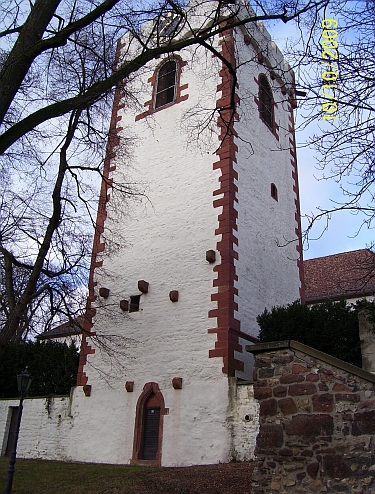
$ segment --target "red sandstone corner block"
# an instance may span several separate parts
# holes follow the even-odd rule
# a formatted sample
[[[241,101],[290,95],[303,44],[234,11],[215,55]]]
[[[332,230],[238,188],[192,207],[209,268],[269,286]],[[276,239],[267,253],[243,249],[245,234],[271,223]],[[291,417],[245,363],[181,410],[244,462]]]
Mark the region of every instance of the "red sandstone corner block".
[[[174,377],[172,380],[172,384],[174,389],[182,389],[182,384],[183,378],[181,377]]]
[[[128,392],[133,392],[134,386],[134,381],[127,381],[125,384],[125,388],[127,391]]]

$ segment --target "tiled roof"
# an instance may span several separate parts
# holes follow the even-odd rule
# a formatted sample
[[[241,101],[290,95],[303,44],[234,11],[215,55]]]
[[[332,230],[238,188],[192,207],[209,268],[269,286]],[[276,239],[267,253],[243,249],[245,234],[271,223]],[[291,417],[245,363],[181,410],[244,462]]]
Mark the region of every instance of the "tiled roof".
[[[37,339],[42,340],[46,339],[50,339],[69,336],[78,335],[82,333],[82,327],[84,322],[85,316],[81,315],[76,318],[72,321],[68,321],[56,327],[37,336]]]
[[[375,294],[375,254],[368,249],[362,249],[354,251],[337,254],[304,261],[305,290],[306,302],[309,303],[321,301],[326,299],[353,298],[358,298]]]

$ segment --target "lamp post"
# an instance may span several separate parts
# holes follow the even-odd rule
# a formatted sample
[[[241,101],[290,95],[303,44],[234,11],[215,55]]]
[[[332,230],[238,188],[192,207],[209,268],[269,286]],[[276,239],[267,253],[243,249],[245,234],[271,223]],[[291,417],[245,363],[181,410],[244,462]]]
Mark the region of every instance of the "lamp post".
[[[20,399],[19,405],[17,422],[16,426],[16,430],[12,447],[10,455],[5,488],[4,494],[11,494],[12,488],[13,477],[15,469],[16,455],[17,445],[21,421],[23,406],[23,399],[27,396],[28,392],[32,379],[28,372],[26,367],[24,371],[21,374],[17,375],[17,382]]]

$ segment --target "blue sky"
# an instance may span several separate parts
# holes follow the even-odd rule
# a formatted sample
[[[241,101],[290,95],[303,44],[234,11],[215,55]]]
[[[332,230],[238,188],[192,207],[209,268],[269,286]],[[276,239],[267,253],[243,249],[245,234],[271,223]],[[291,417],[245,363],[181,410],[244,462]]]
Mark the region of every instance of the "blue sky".
[[[299,177],[300,197],[302,220],[303,228],[308,225],[304,215],[318,212],[318,207],[332,208],[334,205],[333,201],[341,202],[343,198],[339,184],[332,179],[323,180],[323,172],[319,169],[316,151],[311,147],[304,146],[312,136],[329,129],[329,122],[318,121],[308,125],[305,129],[296,133]],[[320,221],[313,229],[310,236],[310,241],[305,245],[304,258],[308,259],[368,247],[375,239],[375,231],[365,226],[361,227],[363,216],[355,215],[348,211],[333,213],[329,222],[327,231],[322,232],[325,228],[325,220]],[[274,25],[267,24],[267,29],[283,53],[285,43],[293,39],[298,39],[298,33],[291,23],[285,24],[279,22]],[[303,123],[304,110],[299,108],[296,112],[296,128]],[[321,102],[317,99],[316,104],[320,106]]]
[[[368,247],[375,238],[375,231],[365,226],[359,230],[363,218],[359,215],[355,215],[347,211],[332,214],[327,230],[321,235],[325,225],[325,219],[315,226],[311,234],[309,244],[305,246],[304,258],[308,259]],[[332,200],[340,201],[342,195],[338,184],[331,179],[327,180],[319,180],[322,176],[322,171],[317,168],[317,161],[313,149],[302,147],[297,150],[302,223],[306,228],[307,222],[303,215],[316,211],[318,206],[332,206]],[[297,135],[297,143],[302,144],[313,134],[313,125]]]

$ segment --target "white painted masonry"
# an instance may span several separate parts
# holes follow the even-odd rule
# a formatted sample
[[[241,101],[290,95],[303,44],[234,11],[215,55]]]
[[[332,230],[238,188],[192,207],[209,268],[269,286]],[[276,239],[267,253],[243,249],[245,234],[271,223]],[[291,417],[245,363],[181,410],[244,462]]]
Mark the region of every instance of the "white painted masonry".
[[[30,398],[24,400],[22,421],[21,426],[17,449],[17,456],[20,458],[35,458],[66,461],[71,459],[70,452],[71,445],[74,440],[73,427],[73,418],[70,413],[70,396],[56,396],[52,398]],[[5,454],[8,438],[12,407],[19,407],[19,400],[0,400],[0,438],[2,438],[1,451],[1,455]]]
[[[144,106],[132,108],[120,99],[116,113],[119,143],[113,150],[110,178],[116,184],[125,181],[140,193],[125,200],[115,187],[109,191],[104,229],[100,239],[105,249],[94,260],[103,263],[93,272],[96,299],[92,306],[96,310],[92,331],[97,335],[83,342],[96,351],[88,356],[80,380],[87,385],[74,387],[70,398],[55,398],[48,416],[44,400],[28,400],[23,419],[19,450],[21,456],[112,463],[147,463],[137,447],[143,441],[145,413],[148,398],[158,400],[161,414],[156,462],[164,466],[203,464],[252,459],[258,427],[258,408],[253,396],[251,363],[239,349],[249,343],[245,335],[257,336],[256,316],[268,307],[298,299],[300,286],[296,247],[296,196],[291,166],[288,94],[293,91],[293,76],[262,25],[248,31],[239,28],[213,40],[214,48],[231,50],[233,38],[237,61],[251,60],[238,70],[238,118],[233,129],[237,136],[222,137],[230,158],[220,151],[220,131],[216,117],[208,121],[207,116],[229,95],[229,87],[221,86],[225,73],[220,60],[199,46],[178,52],[181,99],[157,111],[153,110],[153,81],[163,58],[148,64],[127,86]],[[279,140],[260,118],[255,98],[260,96],[256,80],[262,72],[267,76],[273,90]],[[279,78],[271,79],[268,65],[258,63],[256,42],[262,49],[270,67],[282,77],[289,93],[282,94]],[[139,312],[123,312],[120,302],[140,294]],[[2,432],[6,442],[10,402],[2,401],[0,410]],[[29,431],[48,423],[48,431],[37,440]],[[271,182],[277,185],[279,197],[278,203],[270,195]],[[137,287],[140,280],[149,282],[148,292],[142,294]],[[212,264],[205,259],[207,250],[215,250],[216,260]],[[178,302],[172,302],[168,296],[173,289],[179,292]],[[182,378],[181,390],[172,384],[174,378]],[[109,289],[109,297],[99,296],[99,288]],[[195,12],[202,17],[210,2]],[[141,116],[148,108],[152,109],[147,117]],[[234,370],[244,362],[245,370]]]
[[[282,94],[280,81],[276,78],[272,79],[264,65],[260,65],[253,44],[245,44],[242,29],[237,29],[236,44],[239,61],[238,78],[240,104],[238,108],[239,120],[234,127],[239,136],[235,141],[238,147],[236,170],[238,174],[238,260],[236,264],[238,279],[238,318],[241,322],[241,331],[254,336],[258,336],[259,328],[255,319],[267,308],[290,303],[300,298],[300,284],[297,262],[299,255],[296,249],[298,240],[295,231],[298,226],[294,214],[296,197],[293,191],[294,183],[290,158],[289,106],[288,93]],[[265,29],[251,29],[251,34],[259,46],[266,47],[262,53],[269,58],[273,73],[278,75],[285,85],[293,87],[294,77],[281,54]],[[255,79],[262,73],[266,75],[271,87],[275,103],[274,116],[278,129],[278,139],[261,119],[254,101],[254,97],[258,98],[259,87]],[[247,376],[251,372],[252,360],[251,353],[235,354],[238,359],[247,359]],[[277,186],[278,194],[278,202],[271,196],[271,182]],[[245,377],[238,371],[237,376]],[[244,64],[244,60],[250,61]]]

